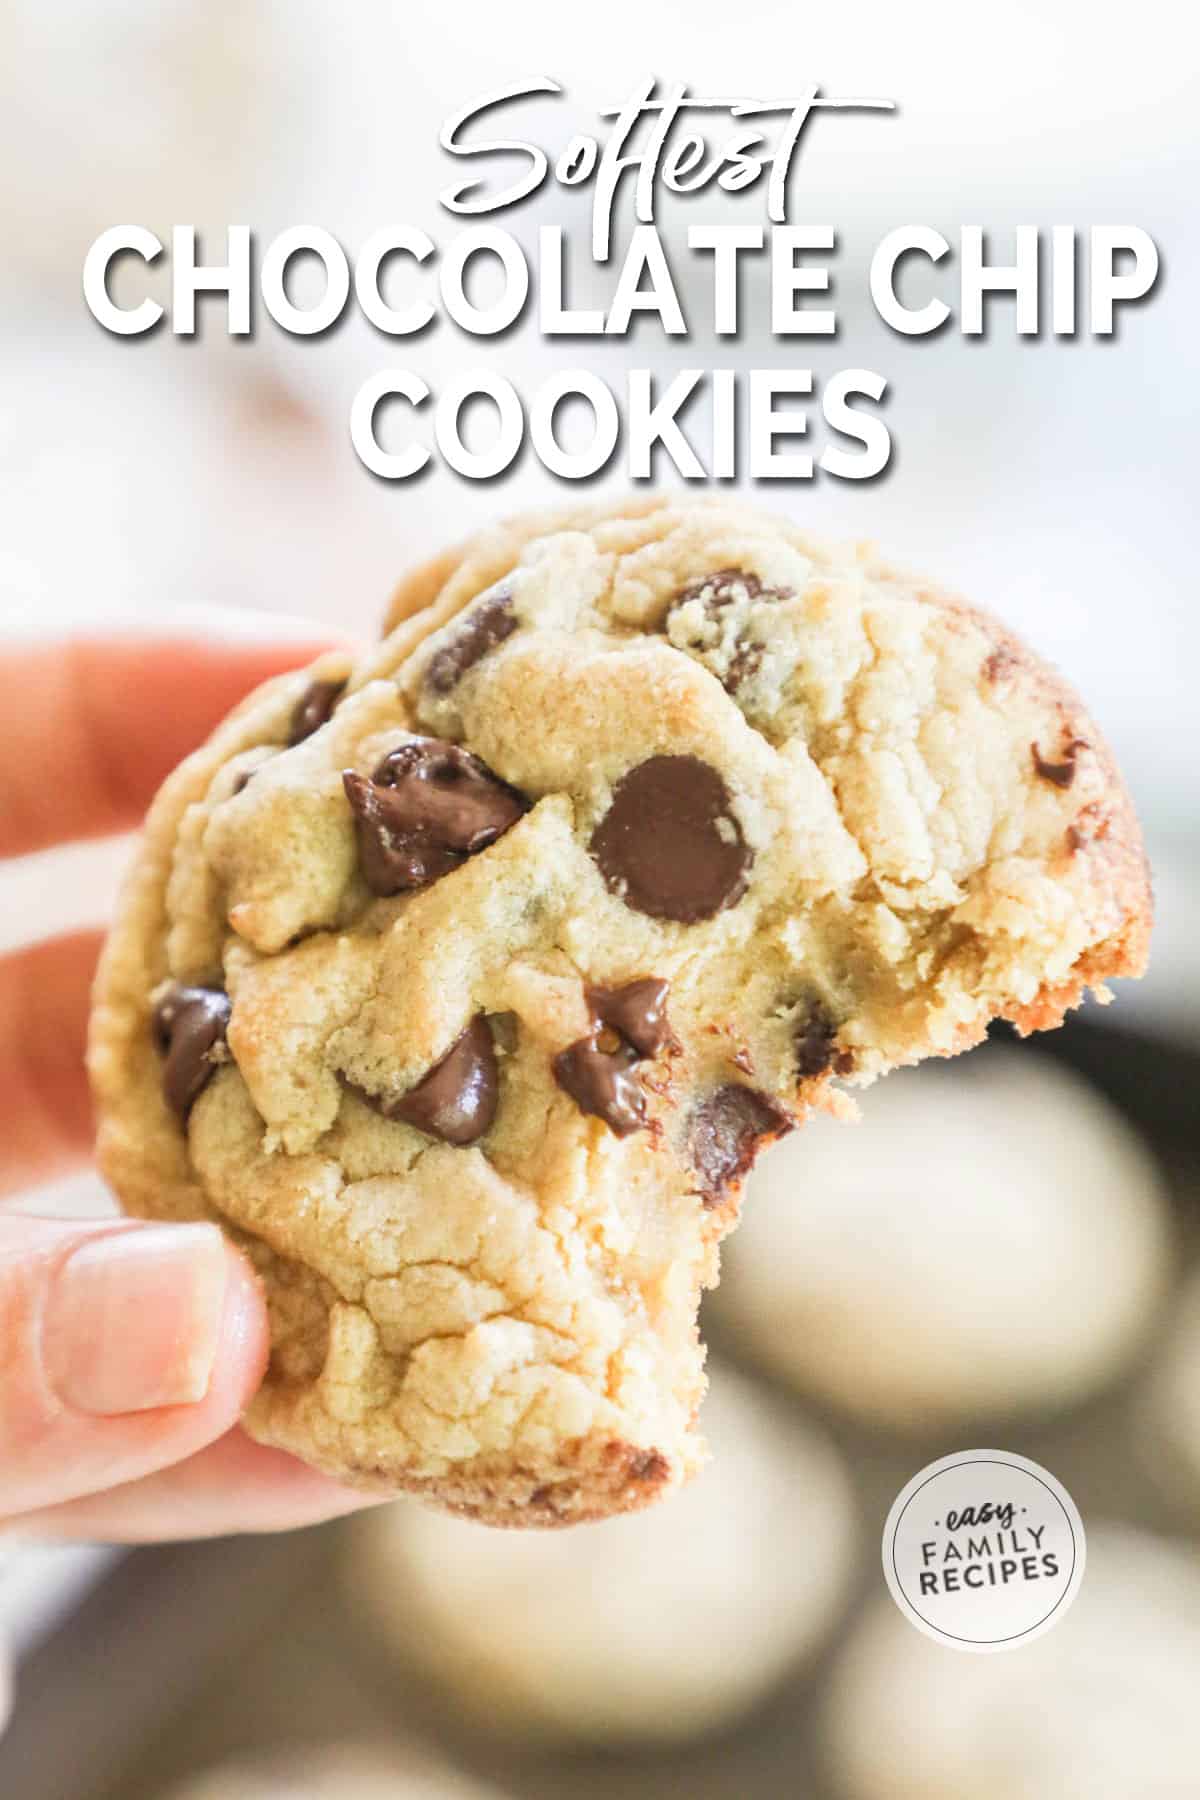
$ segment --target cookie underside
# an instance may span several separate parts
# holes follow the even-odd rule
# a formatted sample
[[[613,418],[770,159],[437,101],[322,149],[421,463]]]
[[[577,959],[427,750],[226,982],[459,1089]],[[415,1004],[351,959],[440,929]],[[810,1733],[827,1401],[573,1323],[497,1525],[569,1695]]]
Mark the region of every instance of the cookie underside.
[[[560,1524],[642,1506],[690,1474],[704,1455],[695,1420],[705,1380],[695,1314],[758,1147],[893,1066],[968,1048],[998,1016],[1026,1031],[1056,1025],[1087,987],[1143,969],[1151,904],[1137,824],[1106,746],[1069,689],[991,619],[855,549],[832,548],[726,501],[648,501],[504,526],[417,575],[395,598],[384,643],[355,662],[338,656],[258,691],[169,780],[155,804],[99,973],[90,1053],[104,1172],[131,1214],[220,1220],[260,1268],[273,1318],[272,1366],[246,1421],[252,1433],[364,1488],[406,1490],[497,1524]]]

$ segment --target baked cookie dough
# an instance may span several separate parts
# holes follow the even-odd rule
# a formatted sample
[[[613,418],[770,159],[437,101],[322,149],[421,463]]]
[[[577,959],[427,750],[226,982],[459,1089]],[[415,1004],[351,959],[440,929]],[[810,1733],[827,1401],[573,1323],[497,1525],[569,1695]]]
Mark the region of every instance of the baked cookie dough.
[[[220,1220],[260,1268],[273,1315],[272,1364],[246,1421],[251,1433],[366,1489],[409,1490],[494,1523],[553,1525],[639,1507],[687,1477],[703,1457],[696,1419],[704,1382],[695,1311],[758,1148],[896,1064],[968,1048],[998,1014],[1027,1030],[1055,1025],[1086,988],[1143,968],[1151,903],[1138,829],[1108,750],[1073,694],[993,621],[857,548],[830,547],[735,504],[685,499],[514,524],[461,551],[442,587],[423,570],[383,645],[358,658],[331,656],[252,695],[168,781],[155,804],[98,976],[90,1054],[103,1170],[131,1214]]]
[[[1068,1616],[1044,1636],[1009,1653],[972,1655],[932,1642],[909,1625],[889,1600],[881,1599],[851,1640],[836,1670],[825,1717],[826,1761],[838,1800],[1134,1800],[1193,1800],[1200,1752],[1200,1717],[1194,1700],[1200,1662],[1200,1560],[1194,1547],[1120,1526],[1088,1528],[1087,1570]]]
[[[705,1426],[715,1454],[711,1467],[669,1506],[606,1522],[586,1532],[498,1534],[403,1501],[362,1515],[350,1530],[345,1572],[353,1603],[397,1660],[398,1679],[413,1669],[433,1678],[452,1699],[456,1713],[495,1733],[613,1745],[669,1743],[722,1730],[742,1715],[821,1645],[840,1614],[854,1570],[857,1528],[851,1484],[839,1455],[818,1429],[752,1385],[718,1366],[705,1407]]]
[[[994,1045],[959,1064],[897,1075],[869,1098],[862,1121],[848,1130],[818,1119],[763,1161],[750,1180],[743,1226],[730,1247],[711,1311],[743,1350],[784,1379],[872,1424],[916,1432],[1064,1407],[1093,1392],[1126,1366],[1156,1318],[1174,1260],[1166,1196],[1156,1162],[1136,1131],[1088,1081],[1046,1058]]]

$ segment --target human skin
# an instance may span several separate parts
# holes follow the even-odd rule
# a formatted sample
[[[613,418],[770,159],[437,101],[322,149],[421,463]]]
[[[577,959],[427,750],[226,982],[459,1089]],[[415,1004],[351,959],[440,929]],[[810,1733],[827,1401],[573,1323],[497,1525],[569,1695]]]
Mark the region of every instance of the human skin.
[[[0,1529],[15,1534],[131,1542],[293,1528],[351,1510],[365,1501],[287,1454],[251,1443],[237,1424],[261,1378],[269,1349],[265,1308],[255,1274],[216,1226],[39,1217],[32,1189],[89,1161],[93,1123],[83,1061],[90,988],[103,934],[89,930],[35,943],[0,957]],[[0,654],[0,860],[133,828],[167,772],[248,692],[270,676],[309,661],[329,644],[295,638],[272,643],[126,635],[11,648]]]

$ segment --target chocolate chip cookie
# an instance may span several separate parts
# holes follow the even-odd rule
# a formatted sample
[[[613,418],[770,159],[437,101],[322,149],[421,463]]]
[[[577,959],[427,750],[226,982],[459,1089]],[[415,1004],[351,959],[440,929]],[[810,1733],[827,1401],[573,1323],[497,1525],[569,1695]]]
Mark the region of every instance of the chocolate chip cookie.
[[[497,1524],[558,1524],[639,1507],[690,1474],[703,1453],[695,1421],[704,1383],[695,1312],[756,1152],[816,1108],[849,1110],[848,1093],[896,1065],[968,1048],[997,1016],[1025,1031],[1057,1024],[1088,987],[1143,969],[1151,903],[1137,825],[1104,741],[1071,692],[992,620],[857,548],[834,548],[728,502],[684,499],[521,522],[486,535],[401,590],[384,643],[357,659],[336,655],[254,694],[169,780],[155,804],[98,978],[91,1051],[103,1169],[132,1214],[220,1220],[261,1269],[273,1319],[272,1363],[246,1423],[253,1433],[365,1488],[412,1491]]]

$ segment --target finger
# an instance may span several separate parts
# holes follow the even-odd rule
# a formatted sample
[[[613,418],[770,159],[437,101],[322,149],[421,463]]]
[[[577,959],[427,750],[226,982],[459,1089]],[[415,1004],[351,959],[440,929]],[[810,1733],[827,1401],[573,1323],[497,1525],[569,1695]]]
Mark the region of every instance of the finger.
[[[7,651],[0,659],[0,767],[4,772],[4,803],[0,819],[0,857],[21,854],[71,839],[111,834],[137,823],[162,780],[252,688],[270,677],[307,663],[330,646],[314,636],[313,642],[229,645],[179,638],[75,638],[55,644]]]
[[[0,958],[0,1196],[50,1177],[86,1155],[92,1140],[92,1112],[84,1062],[89,991],[103,936],[86,932],[53,939]]]
[[[212,1224],[168,1225],[112,1221],[88,1224],[0,1214],[0,1515],[9,1518],[129,1483],[190,1457],[231,1430],[261,1379],[267,1359],[268,1331],[263,1295],[249,1265]]]
[[[238,1428],[187,1461],[133,1483],[14,1520],[11,1527],[19,1537],[74,1539],[109,1543],[166,1541],[251,1532],[276,1532],[314,1524],[378,1503],[378,1498],[344,1487],[285,1453],[256,1444]]]

